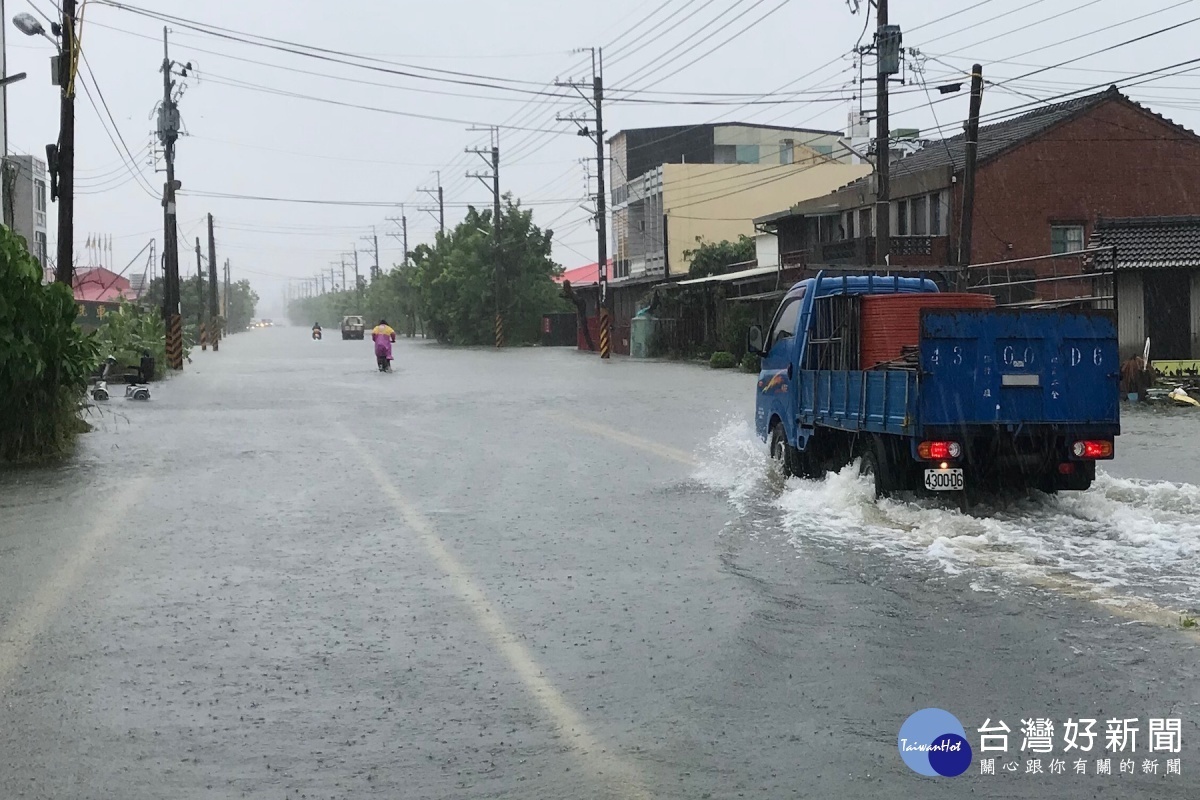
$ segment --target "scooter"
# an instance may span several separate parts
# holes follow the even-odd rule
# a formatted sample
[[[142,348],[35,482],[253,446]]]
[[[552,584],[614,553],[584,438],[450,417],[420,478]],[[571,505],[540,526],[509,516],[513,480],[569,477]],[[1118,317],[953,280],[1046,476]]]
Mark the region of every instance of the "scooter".
[[[377,361],[379,372],[392,372],[390,362],[386,355],[377,355]]]
[[[109,356],[105,361],[100,373],[90,391],[93,401],[106,401],[110,399],[110,394],[107,383],[113,369],[117,363],[115,357]],[[138,375],[125,375],[124,379],[126,383],[125,398],[141,401],[147,401],[151,399],[151,393],[149,387],[144,382],[144,377],[140,370]]]
[[[314,328],[312,331],[312,336],[313,340],[322,340],[322,330],[319,328]]]

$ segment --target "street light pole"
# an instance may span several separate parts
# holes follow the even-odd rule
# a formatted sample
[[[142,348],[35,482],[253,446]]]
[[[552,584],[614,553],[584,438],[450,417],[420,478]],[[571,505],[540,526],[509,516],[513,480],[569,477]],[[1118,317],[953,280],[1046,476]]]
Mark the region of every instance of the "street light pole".
[[[61,32],[58,23],[52,26],[61,38],[57,40],[47,32],[36,18],[25,12],[15,15],[13,24],[23,33],[29,36],[41,36],[51,41],[58,51],[56,82],[61,88],[60,111],[60,129],[58,143],[46,147],[48,165],[51,176],[51,199],[58,202],[58,247],[55,280],[72,287],[74,278],[73,259],[73,197],[75,121],[74,106],[74,84],[77,49],[75,24],[76,12],[76,0],[63,0]]]

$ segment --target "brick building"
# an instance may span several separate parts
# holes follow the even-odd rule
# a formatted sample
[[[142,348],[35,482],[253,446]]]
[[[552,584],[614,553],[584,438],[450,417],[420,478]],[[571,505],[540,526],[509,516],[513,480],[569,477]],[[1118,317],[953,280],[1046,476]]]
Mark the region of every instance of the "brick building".
[[[1200,137],[1112,89],[1037,109],[981,128],[970,263],[976,264],[1082,251],[1101,218],[1200,214]],[[919,153],[892,163],[891,262],[892,267],[937,267],[957,262],[965,142],[962,135],[929,143]],[[759,228],[778,237],[776,244],[783,265],[871,265],[874,257],[874,196],[873,175],[778,213],[756,219]],[[1044,275],[1046,262],[1013,272]],[[1070,259],[1080,270],[1086,261]]]

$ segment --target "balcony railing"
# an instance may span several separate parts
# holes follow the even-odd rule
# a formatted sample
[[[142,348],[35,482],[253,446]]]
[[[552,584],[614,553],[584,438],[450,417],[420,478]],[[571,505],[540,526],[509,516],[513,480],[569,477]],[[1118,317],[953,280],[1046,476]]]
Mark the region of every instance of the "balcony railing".
[[[948,266],[948,236],[892,236],[890,242],[890,263],[894,266]],[[861,237],[817,245],[814,261],[827,264],[866,265],[874,264],[876,241],[874,237]]]

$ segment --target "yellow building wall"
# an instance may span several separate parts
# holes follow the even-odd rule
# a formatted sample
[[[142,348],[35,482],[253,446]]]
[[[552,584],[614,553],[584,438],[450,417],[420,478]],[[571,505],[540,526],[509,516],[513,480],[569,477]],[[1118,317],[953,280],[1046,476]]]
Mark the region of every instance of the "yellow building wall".
[[[697,236],[708,242],[735,241],[741,235],[754,236],[753,219],[787,209],[796,203],[829,193],[846,184],[871,173],[870,165],[824,163],[816,165],[802,164],[769,166],[757,165],[668,164],[663,166],[663,183],[664,212],[667,218],[667,257],[670,276],[685,275],[689,267],[683,252],[698,248]]]

